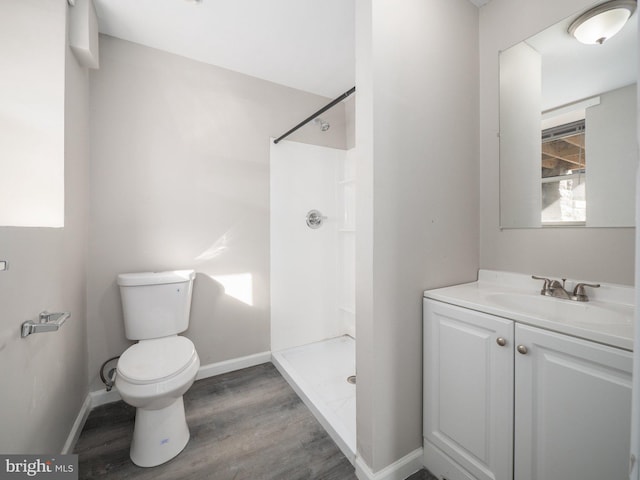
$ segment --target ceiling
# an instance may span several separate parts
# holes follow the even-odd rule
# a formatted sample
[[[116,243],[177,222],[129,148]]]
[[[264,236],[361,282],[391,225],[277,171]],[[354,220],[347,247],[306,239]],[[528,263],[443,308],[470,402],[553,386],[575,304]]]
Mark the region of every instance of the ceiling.
[[[332,98],[337,97],[355,85],[355,0],[162,0],[94,0],[99,21],[100,32],[109,35],[305,91]],[[469,0],[475,5],[482,6],[490,0]]]
[[[526,42],[541,55],[542,65],[543,111],[631,84],[636,81],[638,72],[637,61],[638,38],[637,31],[637,12],[633,15],[621,31],[601,45],[584,45],[573,38],[568,32],[569,25],[581,12],[576,13],[526,40]]]
[[[100,32],[116,37],[298,89],[333,98],[350,89],[355,82],[354,0],[204,0],[200,1],[174,0],[94,0],[98,16]]]

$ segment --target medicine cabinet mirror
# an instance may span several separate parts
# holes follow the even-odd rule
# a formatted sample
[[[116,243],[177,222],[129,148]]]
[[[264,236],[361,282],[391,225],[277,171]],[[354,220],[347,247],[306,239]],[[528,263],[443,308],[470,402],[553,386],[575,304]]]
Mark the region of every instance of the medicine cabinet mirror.
[[[587,45],[580,43],[568,33],[569,26],[582,12],[577,13],[500,53],[500,228],[527,228],[567,226],[604,227],[634,227],[635,177],[638,154],[636,121],[637,111],[637,11],[621,31],[601,45]]]

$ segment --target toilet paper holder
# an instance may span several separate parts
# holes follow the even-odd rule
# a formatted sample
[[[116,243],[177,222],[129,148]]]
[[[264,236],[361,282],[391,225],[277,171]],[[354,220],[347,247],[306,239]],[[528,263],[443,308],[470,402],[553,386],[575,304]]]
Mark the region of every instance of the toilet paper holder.
[[[47,332],[52,331],[57,331],[71,315],[70,312],[63,312],[51,313],[44,311],[39,314],[38,323],[31,320],[23,322],[21,328],[21,337],[23,338],[35,333]]]

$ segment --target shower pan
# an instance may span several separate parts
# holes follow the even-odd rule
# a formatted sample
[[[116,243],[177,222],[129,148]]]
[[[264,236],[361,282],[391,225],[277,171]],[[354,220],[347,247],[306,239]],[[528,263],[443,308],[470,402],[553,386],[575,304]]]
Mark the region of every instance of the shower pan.
[[[270,219],[271,247],[271,346],[273,363],[307,405],[351,462],[355,462],[355,385],[346,379],[355,375],[355,225],[354,219],[355,199],[355,152],[286,141],[277,144],[271,144],[271,214]]]

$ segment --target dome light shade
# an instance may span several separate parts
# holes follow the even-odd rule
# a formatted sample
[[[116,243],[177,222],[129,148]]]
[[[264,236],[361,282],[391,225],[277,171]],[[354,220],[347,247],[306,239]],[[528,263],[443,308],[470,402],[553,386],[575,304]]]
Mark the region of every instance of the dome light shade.
[[[624,26],[636,9],[637,0],[612,0],[599,5],[589,10],[578,17],[569,27],[568,32],[583,44],[601,44],[619,32]]]

